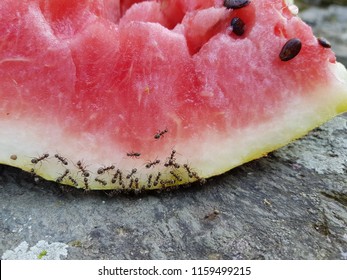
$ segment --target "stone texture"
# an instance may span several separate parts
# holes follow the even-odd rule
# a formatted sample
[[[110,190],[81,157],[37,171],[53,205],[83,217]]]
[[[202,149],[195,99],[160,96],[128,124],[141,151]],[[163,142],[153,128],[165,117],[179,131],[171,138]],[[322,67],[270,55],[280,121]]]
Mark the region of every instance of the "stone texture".
[[[347,0],[296,0],[295,3],[310,5],[322,6],[333,5],[331,4],[342,5],[347,5]]]
[[[343,7],[335,5],[332,5],[326,8],[314,7],[304,10],[300,15],[302,19],[310,25],[313,29],[316,36],[326,37],[332,44],[332,48],[336,54],[338,60],[345,65],[347,65],[347,7]]]

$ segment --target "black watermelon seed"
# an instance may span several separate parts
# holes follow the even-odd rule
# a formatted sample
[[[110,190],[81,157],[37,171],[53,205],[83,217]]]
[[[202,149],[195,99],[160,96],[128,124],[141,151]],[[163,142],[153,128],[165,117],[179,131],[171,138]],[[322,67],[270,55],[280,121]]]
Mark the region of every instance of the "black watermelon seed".
[[[317,38],[318,42],[322,47],[327,48],[331,48],[331,46],[330,42],[326,39],[322,37],[318,37],[320,38]]]
[[[240,18],[236,17],[232,19],[231,24],[232,29],[233,33],[234,33],[239,36],[243,35],[245,30],[244,29],[245,24]]]
[[[279,56],[282,61],[288,61],[292,59],[298,55],[301,49],[302,45],[301,40],[297,38],[293,38],[289,40],[288,40],[282,49]]]
[[[252,2],[248,0],[224,0],[224,6],[228,9],[239,9],[244,7],[250,4]]]

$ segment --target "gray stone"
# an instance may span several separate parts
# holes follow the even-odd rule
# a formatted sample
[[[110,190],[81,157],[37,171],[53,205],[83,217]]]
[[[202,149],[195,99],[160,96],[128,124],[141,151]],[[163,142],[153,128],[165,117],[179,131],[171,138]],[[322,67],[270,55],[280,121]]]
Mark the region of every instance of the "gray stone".
[[[308,5],[325,6],[333,4],[340,5],[347,5],[347,0],[296,0],[295,3],[299,3],[299,4],[303,3]]]
[[[347,7],[345,7],[334,5],[332,5],[327,8],[312,7],[301,12],[300,17],[312,27],[314,32],[317,37],[324,37],[331,42],[333,51],[335,52],[338,60],[346,66],[347,66]]]

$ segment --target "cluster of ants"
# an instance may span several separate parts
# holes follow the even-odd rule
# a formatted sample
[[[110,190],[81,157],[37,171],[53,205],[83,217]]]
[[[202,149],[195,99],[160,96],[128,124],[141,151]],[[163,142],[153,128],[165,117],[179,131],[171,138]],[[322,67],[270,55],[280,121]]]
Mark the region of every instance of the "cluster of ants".
[[[66,168],[56,179],[57,183],[72,185],[75,187],[80,187],[86,190],[90,189],[91,180],[93,180],[105,188],[109,185],[118,185],[119,189],[139,191],[137,190],[164,188],[173,187],[189,178],[203,182],[204,180],[200,178],[196,172],[192,170],[188,164],[179,164],[176,159],[177,152],[173,148],[170,154],[165,160],[156,159],[148,162],[143,166],[147,169],[151,169],[155,170],[155,167],[161,164],[166,168],[167,172],[166,175],[159,171],[155,171],[147,176],[147,179],[141,183],[138,174],[137,168],[133,168],[130,172],[125,173],[119,169],[117,169],[115,165],[100,167],[96,170],[96,176],[92,176],[86,165],[80,160],[73,164],[75,172],[72,172],[67,166],[72,163],[66,158],[58,154],[54,154],[54,159],[59,163]],[[32,174],[36,175],[35,170],[36,166],[49,159],[50,155],[46,153],[41,156],[36,157],[31,159],[31,163],[35,166],[31,170]],[[154,134],[153,139],[158,140],[164,137],[164,135],[168,133],[168,129],[163,129]],[[142,156],[140,152],[131,151],[126,153],[126,156],[130,158],[137,159]]]
[[[98,168],[96,172],[97,176],[94,181],[105,187],[110,184],[118,184],[121,189],[128,190],[156,189],[158,185],[162,188],[178,185],[176,184],[184,181],[184,179],[181,175],[182,169],[188,178],[193,178],[197,180],[201,180],[197,173],[191,170],[187,163],[182,165],[176,162],[176,150],[173,149],[163,164],[167,168],[171,168],[165,176],[159,171],[153,174],[148,175],[145,185],[140,186],[140,179],[136,176],[138,169],[134,168],[126,175],[114,165],[107,166]],[[79,188],[79,183],[76,178],[67,166],[69,165],[69,161],[64,157],[56,153],[54,157],[59,163],[65,167],[64,172],[56,179],[56,183],[69,184]],[[83,186],[81,187],[88,191],[91,178],[90,173],[80,159],[74,166],[78,173],[82,178]],[[49,158],[49,154],[46,153],[40,156],[30,159],[35,168],[37,164],[41,164]],[[150,169],[160,164],[162,160],[156,159],[157,160],[147,162],[145,168]],[[163,130],[159,131],[154,135],[154,139],[157,140],[163,137],[168,132],[168,128]],[[141,152],[128,152],[125,156],[137,159],[141,156]],[[111,173],[111,178],[109,183],[102,176],[107,173]],[[30,172],[35,175],[35,170],[33,167]],[[170,179],[163,179],[163,177],[167,177]]]

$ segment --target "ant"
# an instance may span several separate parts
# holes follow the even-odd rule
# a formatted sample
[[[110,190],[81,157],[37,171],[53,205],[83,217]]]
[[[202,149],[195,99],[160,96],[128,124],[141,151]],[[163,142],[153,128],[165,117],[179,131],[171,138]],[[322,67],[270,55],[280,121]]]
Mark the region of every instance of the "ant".
[[[174,157],[176,153],[176,150],[172,150],[170,157],[170,160],[174,161],[176,159]]]
[[[135,180],[135,188],[138,189],[139,189],[139,178],[135,178],[134,182]]]
[[[161,180],[160,183],[162,187],[167,187],[168,185],[172,185],[176,182],[173,180]]]
[[[102,167],[97,170],[97,172],[99,175],[103,174],[107,171],[115,169],[115,167],[116,166],[112,165],[107,167]]]
[[[153,183],[154,186],[157,186],[160,178],[161,176],[161,172],[158,172],[157,177],[156,177],[154,182]]]
[[[141,153],[137,152],[129,152],[131,153],[127,153],[127,155],[128,157],[137,158],[141,156]]]
[[[108,185],[106,184],[108,183],[104,180],[97,178],[95,178],[95,181],[103,185],[104,186]]]
[[[31,168],[30,171],[30,173],[33,178],[35,183],[38,183],[39,181],[39,177],[36,173],[34,168]]]
[[[177,181],[181,182],[182,180],[182,178],[178,175],[172,171],[170,171],[170,173]]]
[[[151,173],[148,177],[147,185],[149,189],[151,185],[151,181],[153,176]]]
[[[119,186],[123,188],[124,190],[125,187],[124,182],[123,182],[121,177],[120,176],[119,182]]]
[[[135,168],[133,169],[132,169],[131,173],[126,176],[127,179],[130,179],[137,171],[137,169]]]
[[[82,164],[82,162],[80,161],[78,161],[77,164],[78,169],[81,171],[83,176],[85,177],[89,177],[90,174],[89,173]]]
[[[134,178],[136,179],[131,178],[131,179],[128,186],[129,189],[138,190],[139,190],[139,178]],[[134,185],[135,183],[135,187]]]
[[[132,189],[132,187],[134,180],[132,177],[131,180],[130,180],[128,188],[131,189]]]
[[[71,177],[73,176],[68,176],[68,178],[76,188],[78,185],[77,181],[73,178]]]
[[[148,168],[150,168],[160,163],[160,160],[156,159],[158,160],[156,160],[152,162],[147,163],[145,167]]]
[[[194,178],[199,180],[200,178],[196,172],[192,171],[191,171],[190,167],[186,164],[183,165],[183,166],[186,170],[188,174],[189,178]]]
[[[168,132],[168,129],[164,129],[166,130],[158,131],[154,136],[155,139],[159,139],[165,134]]]
[[[64,173],[64,175],[63,173],[60,177],[59,176],[56,180],[57,183],[61,183],[64,179],[70,172],[69,168],[68,170],[67,168]]]
[[[175,158],[176,150],[172,150],[171,154],[169,158],[167,158],[167,162],[163,165],[166,167],[170,166],[174,166],[176,168],[180,168],[180,165],[175,162],[176,159]]]
[[[46,153],[45,154],[37,158],[33,158],[31,161],[31,163],[36,164],[41,161],[49,157],[49,155],[50,154]]]
[[[121,169],[117,169],[117,170],[113,177],[111,181],[113,184],[117,182],[116,181],[119,175],[119,180],[122,181],[122,174],[120,170]]]
[[[67,159],[57,154],[54,155],[56,159],[57,158],[63,165],[68,165],[68,163]]]
[[[86,190],[88,190],[89,189],[88,178],[85,177],[84,180],[84,185]]]

